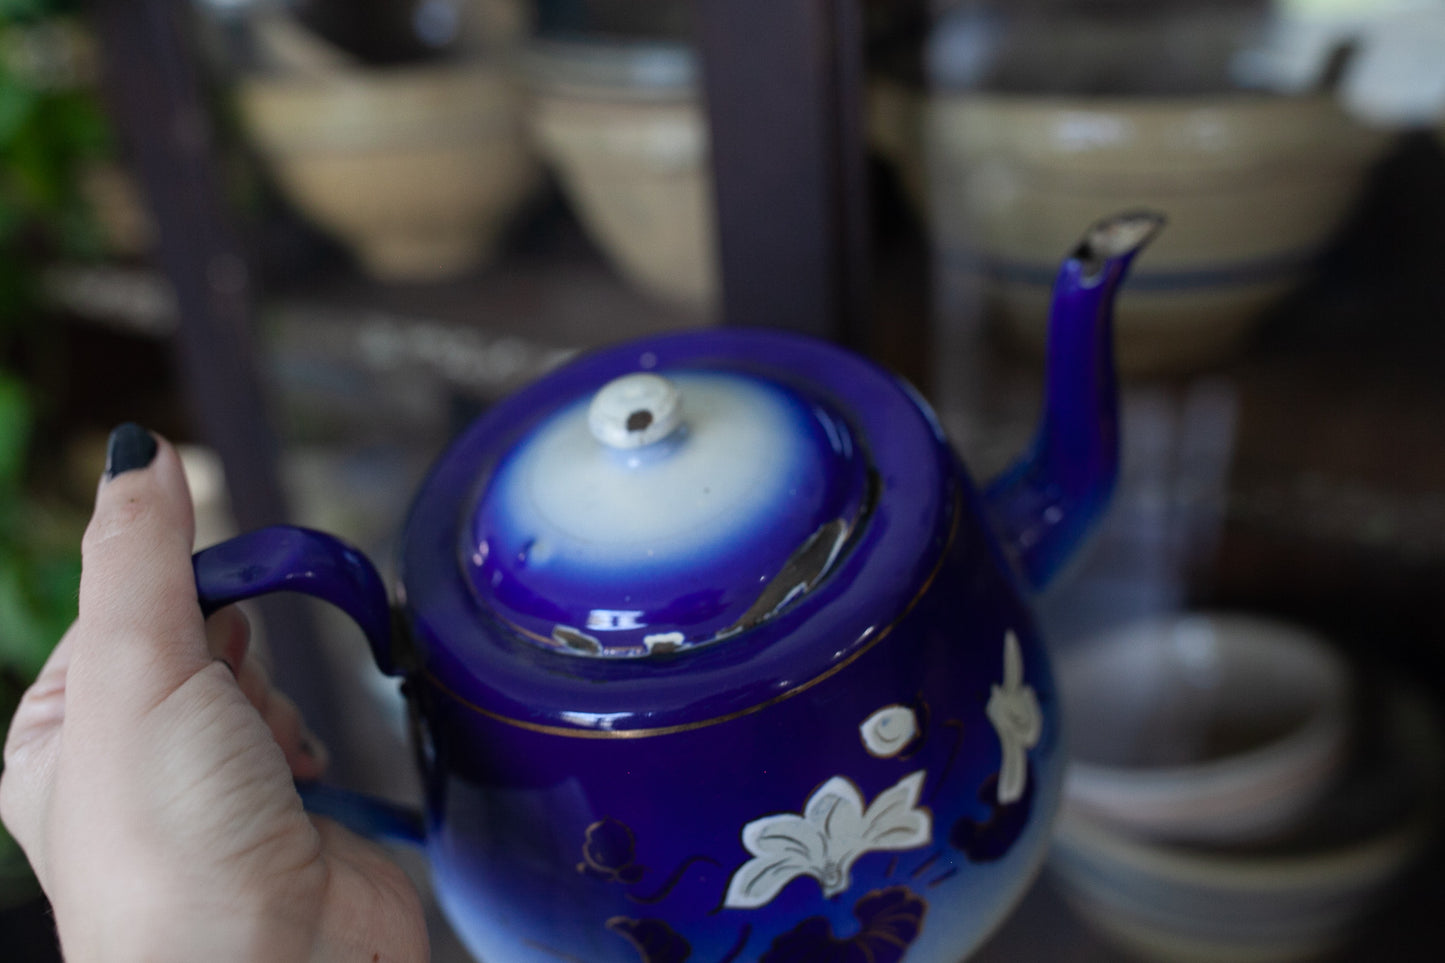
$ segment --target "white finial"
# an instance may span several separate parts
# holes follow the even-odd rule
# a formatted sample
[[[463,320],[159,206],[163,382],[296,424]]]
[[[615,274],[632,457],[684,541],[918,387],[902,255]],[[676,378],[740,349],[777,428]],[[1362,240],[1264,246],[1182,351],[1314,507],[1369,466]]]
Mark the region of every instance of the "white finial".
[[[623,450],[637,448],[662,440],[681,425],[681,396],[673,384],[657,374],[636,373],[614,379],[598,391],[589,407],[588,420],[590,431],[598,441],[612,448]]]

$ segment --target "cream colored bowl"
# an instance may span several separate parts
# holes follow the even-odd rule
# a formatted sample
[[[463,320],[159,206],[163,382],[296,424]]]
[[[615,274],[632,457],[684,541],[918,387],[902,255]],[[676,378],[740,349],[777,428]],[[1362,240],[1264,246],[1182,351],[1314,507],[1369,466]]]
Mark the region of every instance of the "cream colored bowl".
[[[1348,665],[1329,643],[1309,632],[1284,622],[1237,614],[1193,614],[1131,622],[1079,643],[1059,659],[1059,686],[1071,733],[1071,761],[1064,794],[1071,811],[1135,836],[1211,844],[1243,844],[1288,830],[1332,785],[1347,757],[1351,689]]]
[[[530,60],[534,105],[528,117],[538,149],[555,173],[588,233],[625,277],[657,298],[697,308],[711,307],[717,297],[718,275],[711,178],[705,113],[691,79],[691,56],[669,48],[639,51],[581,43],[551,45]]]
[[[1439,716],[1423,695],[1397,681],[1376,693],[1377,714],[1368,721],[1354,761],[1341,782],[1292,832],[1268,844],[1249,847],[1203,847],[1148,841],[1085,816],[1066,804],[1049,859],[1049,876],[1070,905],[1105,936],[1144,959],[1193,963],[1279,963],[1316,958],[1351,936],[1408,876],[1408,872],[1428,850],[1440,831],[1442,742]]]
[[[1383,152],[1384,136],[1360,127],[1329,99],[1240,96],[1077,98],[943,93],[926,96],[892,83],[876,83],[869,98],[872,140],[897,164],[907,191],[926,217],[944,269],[981,284],[987,305],[1014,339],[1037,352],[1043,349],[1049,292],[1058,252],[1069,248],[1080,225],[1117,210],[1141,206],[1165,212],[1170,226],[1139,260],[1122,297],[1117,313],[1118,355],[1125,370],[1156,370],[1206,365],[1231,351],[1266,309],[1299,284],[1352,207],[1371,163]]]
[[[500,66],[442,64],[384,70],[347,70],[317,77],[249,79],[237,91],[244,122],[283,190],[299,210],[352,247],[373,276],[395,280],[433,279],[461,273],[487,260],[506,225],[537,184],[540,175],[522,128],[523,93]]]

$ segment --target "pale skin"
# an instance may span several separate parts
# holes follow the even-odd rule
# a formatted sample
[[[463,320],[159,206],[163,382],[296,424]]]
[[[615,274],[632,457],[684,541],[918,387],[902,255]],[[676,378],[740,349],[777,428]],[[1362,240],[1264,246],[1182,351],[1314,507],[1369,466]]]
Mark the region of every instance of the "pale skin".
[[[428,959],[428,944],[420,901],[408,878],[379,848],[302,808],[293,780],[318,777],[326,763],[291,702],[272,690],[265,670],[248,647],[249,627],[239,611],[226,608],[205,621],[198,606],[190,561],[194,524],[189,493],[174,448],[161,440],[151,464],[102,480],[84,542],[78,616],[16,712],[4,750],[0,817],[24,849],[50,901],[67,961],[178,961],[364,961],[410,963]]]

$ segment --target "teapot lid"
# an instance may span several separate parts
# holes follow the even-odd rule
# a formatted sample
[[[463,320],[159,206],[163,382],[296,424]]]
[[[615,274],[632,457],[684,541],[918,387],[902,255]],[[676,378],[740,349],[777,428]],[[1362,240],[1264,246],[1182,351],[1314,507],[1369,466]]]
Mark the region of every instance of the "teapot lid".
[[[582,384],[522,432],[488,472],[465,526],[463,564],[472,592],[484,608],[537,646],[585,656],[635,657],[715,643],[761,624],[794,603],[825,578],[868,512],[872,471],[855,429],[831,400],[771,373],[697,362],[668,367],[642,352],[634,369],[601,384]]]

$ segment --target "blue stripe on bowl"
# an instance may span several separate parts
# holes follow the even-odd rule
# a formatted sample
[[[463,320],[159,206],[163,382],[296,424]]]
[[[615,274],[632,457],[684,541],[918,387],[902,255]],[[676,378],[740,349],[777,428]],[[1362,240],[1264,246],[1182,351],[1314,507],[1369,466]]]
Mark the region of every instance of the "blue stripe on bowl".
[[[1291,280],[1305,272],[1320,259],[1319,249],[1308,249],[1265,258],[1203,265],[1195,268],[1151,271],[1144,265],[1136,266],[1127,283],[1128,290],[1156,293],[1174,293],[1250,286]],[[986,276],[989,280],[1009,284],[1047,288],[1052,287],[1057,266],[993,258],[968,249],[954,248],[944,251],[944,262],[948,267]]]

